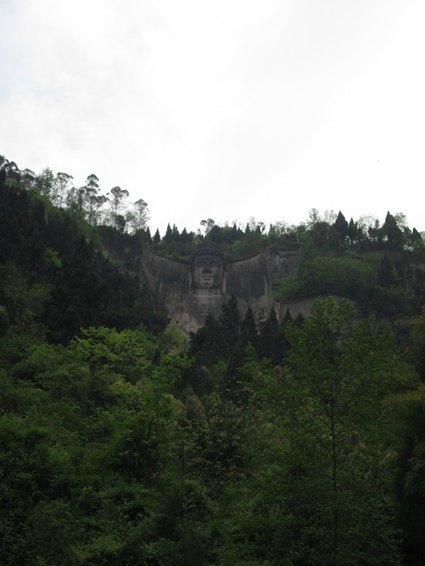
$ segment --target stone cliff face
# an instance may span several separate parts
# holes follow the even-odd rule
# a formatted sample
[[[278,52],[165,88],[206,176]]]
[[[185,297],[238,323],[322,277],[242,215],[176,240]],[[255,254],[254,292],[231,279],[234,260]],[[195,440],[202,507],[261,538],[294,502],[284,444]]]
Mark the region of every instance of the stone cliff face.
[[[260,325],[269,315],[271,308],[275,308],[278,318],[282,319],[288,308],[293,316],[308,312],[310,305],[304,305],[304,301],[294,301],[290,303],[277,303],[272,296],[272,292],[282,277],[294,271],[298,264],[298,253],[270,248],[255,256],[226,264],[217,249],[204,244],[194,253],[190,262],[180,262],[156,255],[149,250],[144,250],[140,258],[140,266],[144,280],[160,305],[167,311],[171,323],[188,332],[195,331],[202,326],[208,313],[218,318],[221,312],[222,305],[229,300],[232,295],[236,297],[241,315],[244,316],[248,308],[252,308],[257,324]]]

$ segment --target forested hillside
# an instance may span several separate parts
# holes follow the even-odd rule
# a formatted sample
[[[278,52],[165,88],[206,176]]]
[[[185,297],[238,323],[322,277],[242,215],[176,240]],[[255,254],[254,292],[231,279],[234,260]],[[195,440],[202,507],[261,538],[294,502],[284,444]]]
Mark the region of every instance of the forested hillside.
[[[2,158],[0,166],[0,559],[4,565],[138,565],[161,566],[402,565],[418,566],[425,563],[425,245],[421,233],[408,227],[402,215],[388,213],[382,225],[374,219],[347,220],[342,213],[321,218],[314,210],[301,226],[255,222],[219,226],[211,219],[203,220],[196,234],[170,225],[163,236],[149,233],[147,204],[141,199],[128,206],[129,194],[118,187],[103,195],[96,175],[90,175],[83,187],[74,187],[71,176],[46,170],[38,175]],[[143,245],[171,258],[187,258],[203,240],[213,241],[228,261],[252,255],[270,246],[299,251],[299,271],[281,280],[275,298],[318,297],[309,316],[293,320],[289,314],[280,325],[273,310],[261,328],[256,328],[252,311],[241,317],[234,297],[225,305],[219,318],[208,317],[204,326],[189,336],[171,326],[140,278],[136,259]]]

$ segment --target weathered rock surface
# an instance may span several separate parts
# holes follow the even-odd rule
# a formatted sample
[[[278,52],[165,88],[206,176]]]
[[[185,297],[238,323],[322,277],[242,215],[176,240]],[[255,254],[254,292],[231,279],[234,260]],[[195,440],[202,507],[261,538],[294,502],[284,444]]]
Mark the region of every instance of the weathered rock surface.
[[[276,302],[272,296],[272,292],[282,277],[294,271],[298,264],[298,252],[269,248],[256,256],[225,264],[219,250],[207,244],[199,247],[193,255],[190,262],[177,261],[154,254],[150,250],[144,249],[140,258],[140,267],[146,283],[151,291],[155,295],[160,306],[166,309],[171,323],[188,332],[197,330],[204,322],[208,314],[218,317],[221,313],[222,305],[229,300],[232,295],[236,297],[241,314],[243,317],[250,306],[253,311],[257,324],[261,325],[269,315],[271,307],[275,309],[279,319],[282,320],[288,308],[294,318],[301,312],[307,315],[311,306],[311,300],[307,299],[287,302]]]

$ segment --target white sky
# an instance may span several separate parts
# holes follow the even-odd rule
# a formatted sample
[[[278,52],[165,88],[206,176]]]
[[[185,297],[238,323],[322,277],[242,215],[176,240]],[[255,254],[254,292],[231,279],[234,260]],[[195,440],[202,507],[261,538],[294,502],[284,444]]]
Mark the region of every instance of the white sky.
[[[0,0],[0,154],[39,173],[46,166],[74,175],[75,184],[82,184],[89,173],[98,175],[104,193],[117,184],[130,192],[132,201],[142,198],[149,203],[152,229],[164,231],[167,221],[196,231],[202,218],[246,222],[251,216],[266,223],[284,220],[294,224],[307,218],[310,208],[341,210],[347,218],[371,214],[383,220],[387,210],[406,213],[410,226],[425,229],[423,188],[425,184],[425,0]]]

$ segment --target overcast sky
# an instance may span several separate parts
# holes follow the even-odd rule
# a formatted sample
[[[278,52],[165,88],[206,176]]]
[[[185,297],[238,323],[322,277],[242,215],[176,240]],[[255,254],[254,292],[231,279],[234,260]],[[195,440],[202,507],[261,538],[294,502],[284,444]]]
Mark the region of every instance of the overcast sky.
[[[383,221],[387,210],[406,213],[410,226],[424,230],[425,136],[425,0],[67,0],[0,0],[0,154],[39,173],[45,166],[74,175],[75,184],[82,184],[89,173],[98,175],[104,193],[117,184],[130,192],[132,202],[142,197],[150,205],[152,229],[163,230],[168,222],[196,230],[201,220],[208,217],[220,222],[237,220],[244,224],[251,216],[266,223],[284,220],[294,224],[307,218],[310,208],[341,210],[349,218],[371,213]]]

